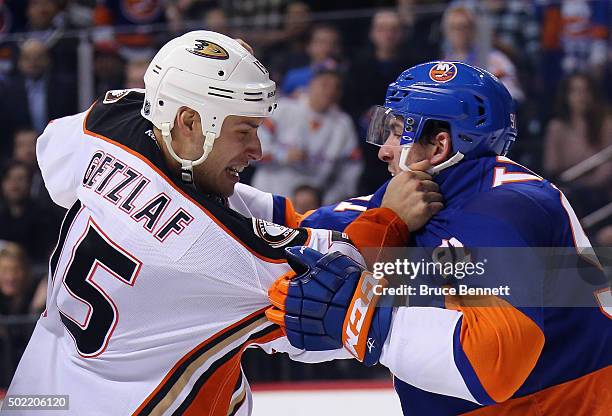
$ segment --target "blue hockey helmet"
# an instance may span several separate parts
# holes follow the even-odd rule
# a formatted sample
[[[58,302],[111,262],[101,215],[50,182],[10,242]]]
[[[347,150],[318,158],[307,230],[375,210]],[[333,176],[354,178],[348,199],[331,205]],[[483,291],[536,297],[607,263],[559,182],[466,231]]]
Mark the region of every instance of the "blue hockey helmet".
[[[456,163],[463,158],[471,159],[488,155],[505,155],[517,137],[516,118],[513,99],[507,90],[497,78],[485,70],[460,62],[444,62],[438,61],[417,65],[406,70],[388,88],[384,106],[378,106],[374,108],[368,131],[367,141],[374,144],[383,145],[391,135],[399,140],[399,145],[404,147],[400,160],[400,168],[407,170],[405,162],[410,146],[420,139],[425,125],[430,120],[447,122],[450,126],[453,150],[455,154],[450,160],[438,166],[437,171]]]

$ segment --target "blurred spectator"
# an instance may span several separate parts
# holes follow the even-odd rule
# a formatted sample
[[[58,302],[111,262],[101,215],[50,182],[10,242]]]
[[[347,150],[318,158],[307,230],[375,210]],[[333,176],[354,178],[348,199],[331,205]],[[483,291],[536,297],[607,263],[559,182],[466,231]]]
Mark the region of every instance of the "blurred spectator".
[[[57,232],[57,225],[48,211],[32,200],[30,194],[32,174],[28,166],[22,162],[12,161],[7,164],[1,177],[0,202],[0,240],[4,240],[16,242],[24,246],[32,259],[37,262],[46,262]]]
[[[144,81],[144,76],[150,62],[150,59],[134,59],[129,61],[125,67],[125,88],[138,88],[143,89],[145,88]]]
[[[492,36],[488,23],[484,17],[478,17],[475,11],[464,5],[458,4],[449,7],[444,14],[443,20],[444,44],[443,60],[452,61],[460,61],[483,68],[496,75],[509,91],[515,100],[521,101],[525,98],[518,79],[515,66],[505,54],[491,46]]]
[[[95,33],[95,42],[97,47],[107,50],[117,47],[121,55],[128,60],[142,56],[143,50],[145,54],[152,52],[156,46],[157,36],[165,37],[156,30],[152,30],[151,25],[162,24],[166,23],[166,0],[99,0],[94,11],[94,24],[100,28]]]
[[[300,67],[308,65],[309,59],[306,49],[311,26],[310,8],[307,3],[301,2],[292,2],[287,8],[284,20],[282,41],[270,48],[264,57],[264,61],[269,62],[271,78],[277,81],[281,81],[290,67]]]
[[[125,62],[116,49],[111,47],[105,47],[99,46],[94,62],[95,90],[96,97],[104,95],[106,91],[120,89],[125,85],[124,79],[125,75]]]
[[[556,68],[562,69],[562,73],[569,74],[578,71],[591,73],[601,80],[608,53],[608,40],[611,12],[609,0],[541,0],[540,12],[542,17],[542,45],[546,62],[545,69]],[[548,76],[558,79],[553,73]]]
[[[358,124],[360,135],[364,139],[369,119],[369,111],[372,106],[383,104],[386,91],[389,84],[394,81],[401,72],[416,63],[406,47],[402,47],[403,31],[398,13],[394,11],[379,11],[373,16],[370,31],[370,46],[354,59],[348,77],[344,106]],[[358,194],[365,194],[373,193],[382,183],[388,179],[388,172],[384,163],[377,158],[377,148],[359,140],[364,159],[365,168],[359,181]]]
[[[324,204],[334,203],[356,193],[355,185],[361,168],[355,130],[350,117],[338,108],[337,104],[341,95],[342,83],[341,75],[334,71],[325,70],[317,73],[311,82],[307,93],[299,99],[283,98],[279,100],[278,108],[260,131],[264,157],[257,166],[253,179],[253,186],[268,192],[289,196],[298,185],[306,184],[322,189]]]
[[[66,79],[50,72],[51,62],[47,47],[40,40],[30,39],[21,44],[17,73],[0,84],[0,119],[4,128],[2,133],[11,138],[20,126],[32,126],[38,134],[42,132],[50,120],[72,114],[77,112],[77,103],[76,86],[73,80]]]
[[[556,105],[556,115],[550,122],[547,129],[545,140],[544,165],[546,173],[554,177],[573,166],[612,144],[612,118],[599,96],[598,87],[593,78],[585,74],[575,74],[563,80],[560,87]],[[607,203],[612,195],[612,161],[608,161],[571,184],[571,193],[576,197],[572,200],[576,205],[576,210],[584,214],[591,210],[596,209]]]
[[[439,58],[441,52],[442,36],[441,22],[443,13],[448,0],[441,0],[433,2],[429,0],[397,0],[397,9],[403,29],[404,34],[405,44],[410,45],[411,55],[418,58],[419,63],[435,60]]]
[[[38,284],[32,277],[30,273],[30,266],[27,254],[19,244],[13,243],[8,243],[0,249],[0,314],[5,315],[14,315],[41,312],[40,305],[33,305],[32,300]]]
[[[612,7],[609,0],[539,0],[538,9],[541,20],[541,69],[544,87],[543,95],[540,100],[543,115],[547,120],[550,115],[545,104],[547,99],[554,95],[563,76],[571,74],[577,71],[591,74],[600,81],[608,81],[605,72],[611,66],[605,64],[610,61],[609,30],[611,19]]]
[[[232,36],[232,34],[228,20],[227,16],[223,9],[219,7],[215,7],[208,10],[204,13],[202,21],[203,21],[204,29],[224,34],[228,36]]]
[[[64,0],[28,0],[26,11],[27,19],[26,30],[30,31],[29,38],[33,38],[43,42],[49,51],[50,58],[53,63],[50,69],[58,75],[62,75],[68,77],[76,77],[77,59],[76,53],[78,40],[74,38],[64,36],[66,29],[70,28],[63,12]]]
[[[26,164],[29,168],[31,173],[31,186],[30,195],[33,201],[41,206],[45,211],[50,224],[54,224],[57,230],[65,213],[64,209],[54,204],[45,186],[36,158],[36,144],[38,136],[37,132],[30,128],[21,128],[16,131],[13,140],[13,160]]]
[[[188,25],[193,23],[198,20],[207,21],[206,16],[208,12],[214,9],[221,11],[224,17],[227,17],[224,10],[220,8],[219,2],[215,0],[165,0],[165,11],[166,19],[171,31],[176,33],[186,31]],[[216,19],[219,15],[213,17],[213,23],[216,23]],[[203,29],[211,30],[215,29],[208,29],[206,23]],[[222,31],[220,33],[226,33]]]
[[[238,27],[247,27],[251,30],[257,31],[261,35],[265,36],[265,32],[281,28],[285,9],[291,0],[254,0],[226,1],[222,0],[220,2],[229,17],[230,15]]]
[[[25,127],[17,130],[15,133],[13,141],[13,159],[24,163],[31,167],[35,167],[37,163],[36,158],[36,142],[38,135],[34,129]]]
[[[38,168],[36,157],[36,142],[39,134],[33,129],[27,127],[16,130],[13,140],[13,160],[26,164],[29,168],[32,174],[32,181],[31,194],[32,198],[36,199],[42,194],[47,194],[46,189],[39,169]]]
[[[313,187],[309,185],[300,185],[294,189],[292,199],[293,205],[295,209],[298,213],[305,213],[311,210],[314,210],[321,207],[322,201],[322,194],[320,189]]]
[[[341,51],[341,41],[340,34],[334,26],[320,24],[313,27],[307,47],[307,54],[310,62],[305,66],[288,70],[282,83],[281,90],[284,95],[298,95],[302,90],[308,86],[314,71],[321,67],[333,68],[339,62]]]
[[[63,26],[63,18],[60,14],[61,9],[59,0],[28,0],[27,12],[28,22],[28,29],[31,31],[42,31],[53,30],[54,28]]]
[[[35,281],[30,272],[30,266],[27,255],[20,245],[13,243],[7,243],[0,250],[0,315],[15,315],[39,313],[45,308],[46,286],[46,281]],[[34,324],[15,324],[11,325],[0,325],[0,387],[7,387],[30,337]]]

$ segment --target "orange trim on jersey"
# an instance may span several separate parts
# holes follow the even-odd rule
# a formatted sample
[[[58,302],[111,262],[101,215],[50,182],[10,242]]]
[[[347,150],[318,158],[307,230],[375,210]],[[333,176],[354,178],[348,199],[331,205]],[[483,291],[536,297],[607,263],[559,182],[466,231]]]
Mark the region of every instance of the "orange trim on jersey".
[[[186,416],[199,416],[203,415],[216,416],[227,416],[228,410],[236,383],[237,377],[241,377],[240,364],[242,355],[244,351],[249,345],[259,343],[263,344],[274,340],[283,335],[278,328],[277,330],[248,342],[240,350],[234,357],[219,367],[199,389],[199,393],[183,414]],[[211,392],[216,392],[216,394],[211,394]]]
[[[184,197],[198,207],[230,236],[244,247],[256,257],[266,262],[279,264],[286,263],[286,259],[271,259],[255,251],[233,233],[218,219],[209,211],[189,196],[182,190],[156,166],[144,156],[124,145],[102,135],[93,132],[87,129],[86,125],[90,112],[97,103],[97,100],[89,108],[83,122],[83,132],[87,135],[100,139],[118,147],[138,158],[145,163],[164,179],[167,183]],[[309,232],[308,241],[310,240],[310,234]]]
[[[177,370],[182,364],[203,347],[213,342],[224,334],[230,331],[245,322],[259,314],[262,314],[268,307],[256,311],[215,334],[199,344],[181,358],[166,375],[158,385],[136,410],[133,414],[139,414],[150,401],[164,386],[169,379]]]
[[[497,156],[496,158],[496,162],[501,163],[511,164],[520,167],[528,172],[533,175],[543,180],[543,177],[537,174],[530,169],[508,158],[504,156]]]
[[[302,221],[303,221],[312,214],[317,211],[314,209],[306,211],[304,214],[298,214],[299,216],[299,220],[298,225],[299,227]]]
[[[505,300],[494,296],[446,296],[446,308],[462,311],[463,315],[460,337],[461,346],[485,391],[495,402],[503,402],[509,399],[525,381],[535,366],[540,356],[545,340],[544,333],[532,320]]]
[[[409,236],[408,226],[396,215],[394,211],[388,208],[374,208],[363,212],[350,224],[346,227],[345,232],[351,241],[358,249],[364,257],[369,266],[378,260],[382,253],[382,248],[387,247],[406,247]]]
[[[604,368],[565,383],[550,387],[526,396],[509,400],[503,403],[485,407],[465,414],[472,416],[512,416],[535,415],[561,415],[584,416],[608,416],[612,407],[612,392],[610,388],[610,381],[612,377],[612,365]]]
[[[283,225],[291,228],[295,228],[299,227],[299,223],[303,220],[303,216],[296,211],[290,199],[285,197],[285,220],[286,224]]]

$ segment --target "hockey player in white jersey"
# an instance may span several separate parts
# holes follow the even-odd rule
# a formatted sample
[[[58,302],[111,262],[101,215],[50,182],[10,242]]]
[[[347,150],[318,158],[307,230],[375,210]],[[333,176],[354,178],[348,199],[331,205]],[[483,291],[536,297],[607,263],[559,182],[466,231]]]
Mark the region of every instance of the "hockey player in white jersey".
[[[289,271],[284,247],[302,245],[321,251],[341,251],[359,260],[359,254],[342,234],[323,230],[293,229],[246,217],[229,208],[227,202],[244,167],[262,155],[256,127],[275,109],[275,86],[264,67],[236,41],[214,32],[196,31],[170,41],[157,53],[145,75],[146,90],[111,91],[85,112],[51,122],[37,142],[37,154],[44,181],[54,201],[68,210],[50,261],[47,308],[39,320],[7,393],[7,399],[16,395],[69,395],[69,415],[143,415],[152,414],[249,415],[252,407],[250,389],[240,367],[241,354],[248,346],[259,346],[267,351],[283,351],[302,361],[318,361],[346,355],[342,350],[330,353],[305,353],[290,346],[277,326],[266,320],[267,289],[277,277]],[[26,414],[28,410],[7,407],[8,414]]]

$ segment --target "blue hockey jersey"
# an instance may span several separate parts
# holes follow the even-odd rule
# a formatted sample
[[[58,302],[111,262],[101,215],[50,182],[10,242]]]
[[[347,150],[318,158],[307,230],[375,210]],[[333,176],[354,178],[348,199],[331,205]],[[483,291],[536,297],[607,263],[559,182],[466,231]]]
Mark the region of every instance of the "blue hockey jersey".
[[[522,415],[559,414],[588,415],[609,414],[612,402],[609,386],[612,375],[611,300],[609,284],[601,272],[589,242],[565,196],[553,184],[503,156],[464,161],[446,170],[435,178],[445,199],[445,208],[431,219],[425,227],[411,236],[411,245],[422,247],[559,247],[575,253],[575,260],[596,279],[588,285],[538,286],[546,298],[571,295],[587,299],[578,307],[561,307],[563,302],[544,304],[527,304],[510,296],[499,296],[490,307],[474,307],[447,296],[440,307],[397,307],[389,337],[396,342],[387,342],[380,361],[392,371],[405,415],[454,415],[461,414]],[[386,185],[371,196],[352,199],[308,213],[301,220],[300,226],[345,230],[363,211],[380,206]],[[501,282],[514,279],[515,287],[525,275],[533,276],[536,260],[521,260],[514,263],[508,262],[488,273]]]

